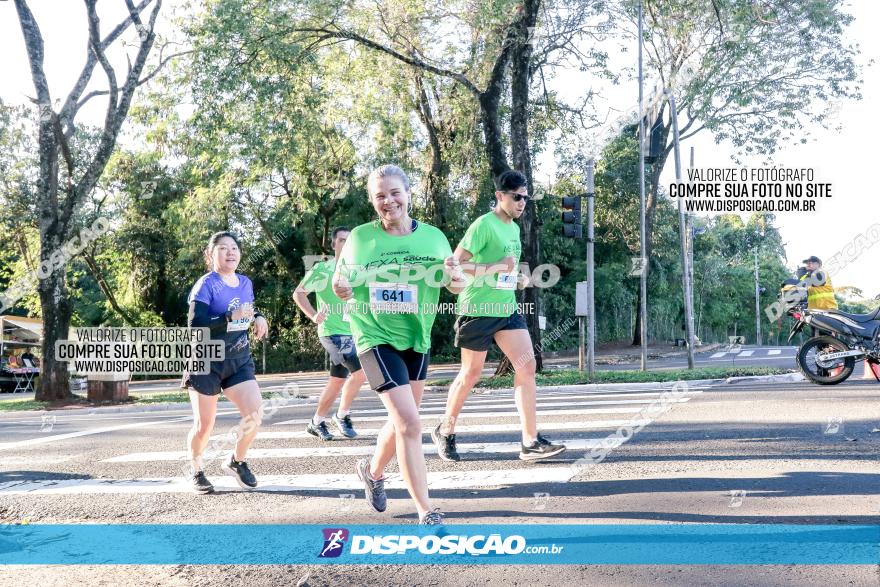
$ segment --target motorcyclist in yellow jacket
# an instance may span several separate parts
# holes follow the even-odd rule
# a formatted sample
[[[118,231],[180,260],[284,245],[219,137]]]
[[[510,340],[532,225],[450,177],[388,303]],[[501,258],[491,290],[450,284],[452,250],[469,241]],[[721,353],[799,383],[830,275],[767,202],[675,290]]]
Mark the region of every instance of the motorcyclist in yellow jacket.
[[[830,277],[821,269],[822,263],[818,257],[811,256],[803,261],[806,267],[806,273],[799,278],[808,286],[808,300],[807,298],[808,309],[833,310],[838,309],[838,305],[834,295],[834,291]]]

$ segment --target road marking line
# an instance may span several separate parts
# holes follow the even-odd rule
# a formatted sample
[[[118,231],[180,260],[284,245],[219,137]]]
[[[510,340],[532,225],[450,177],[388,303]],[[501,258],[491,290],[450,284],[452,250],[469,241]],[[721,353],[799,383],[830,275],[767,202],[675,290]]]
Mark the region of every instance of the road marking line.
[[[720,358],[726,355],[728,353],[724,352],[719,352],[710,356],[710,358]]]
[[[345,446],[340,443],[329,443],[321,446],[260,449],[250,449],[247,454],[247,459],[293,459],[323,457],[366,456],[373,454],[376,449],[374,445]],[[115,463],[177,461],[188,459],[188,451],[160,451],[152,452],[133,453],[106,459],[100,462]],[[521,442],[502,442],[498,443],[462,443],[457,445],[458,453],[466,453],[493,454],[498,453],[518,453],[521,449]],[[577,439],[560,439],[556,441],[566,446],[568,450],[584,451],[605,446],[605,437],[601,438]],[[206,453],[203,457],[206,461],[221,458],[229,453],[229,449],[220,451],[215,455]],[[421,445],[425,454],[436,454],[436,446],[432,443]]]
[[[669,391],[644,392],[630,391],[622,391],[620,392],[602,392],[587,394],[567,394],[560,392],[553,392],[545,394],[540,394],[536,397],[539,407],[544,402],[552,400],[595,399],[604,398],[610,400],[610,398],[622,396],[626,398],[649,397],[660,397]],[[502,395],[500,394],[487,397],[482,397],[478,396],[467,400],[466,406],[470,406],[496,402],[510,402],[514,397],[512,393]],[[421,407],[441,406],[445,406],[447,400],[445,399],[423,399]],[[683,393],[696,393],[701,390],[690,390]]]
[[[538,404],[538,416],[542,413],[540,408],[547,407],[588,406],[604,406],[625,405],[642,404],[646,405],[661,401],[659,397],[654,399],[642,399],[607,401],[569,402],[546,402]],[[486,409],[487,408],[500,408],[512,406],[511,400],[489,402],[474,406],[466,406],[464,413],[471,413],[479,415],[482,413],[473,409],[474,408]],[[421,415],[435,415],[438,413],[445,413],[445,405],[422,407],[419,409]],[[355,414],[386,414],[387,410],[383,408],[376,409],[358,410]],[[680,398],[678,399],[664,400],[664,402],[675,403],[683,403],[690,398]],[[357,420],[365,420],[366,418],[358,416]],[[277,424],[284,424],[287,422],[281,422]]]
[[[191,415],[180,417],[175,417],[167,419],[142,422],[106,427],[96,428],[70,433],[48,436],[43,436],[27,440],[12,442],[0,443],[0,450],[8,450],[16,448],[22,448],[85,436],[136,428],[182,421],[192,419]]]
[[[650,424],[651,420],[642,419],[638,420],[605,420],[562,422],[540,422],[540,430],[572,430],[616,428],[623,426],[644,426]],[[509,424],[492,424],[462,425],[456,427],[456,433],[520,432],[521,428],[519,422]],[[264,439],[308,439],[317,440],[314,436],[304,431],[283,432],[279,431],[266,431],[257,433],[257,440]],[[366,429],[357,428],[358,438],[374,437],[378,435],[380,428]],[[212,440],[228,438],[229,434],[213,435]],[[429,434],[432,427],[427,427],[422,434]],[[346,442],[339,437],[335,437],[341,442]]]
[[[0,483],[0,495],[66,495],[156,493],[192,493],[190,481],[179,476],[169,478],[29,480]],[[513,469],[445,472],[428,472],[428,486],[432,490],[490,487],[568,482],[576,472],[569,466],[551,467],[529,467]],[[278,492],[309,491],[322,492],[344,490],[352,491],[363,490],[364,484],[353,474],[307,474],[303,475],[268,475],[258,476],[259,486],[255,492]],[[231,476],[212,477],[211,481],[217,490],[243,492]],[[399,474],[387,474],[386,485],[387,489],[405,489],[405,485]]]
[[[739,353],[738,357],[748,357],[753,355],[754,354],[754,350],[744,350]]]
[[[771,349],[769,350],[768,351],[768,355],[779,355],[783,352],[781,350],[777,349]]]
[[[603,408],[572,410],[549,410],[537,412],[538,417],[545,416],[574,416],[598,414],[609,414],[638,413],[644,411],[644,407],[620,407],[616,408]],[[518,418],[517,411],[507,411],[505,412],[464,412],[459,415],[459,420],[467,418]],[[356,422],[387,422],[387,415],[384,416],[373,416],[357,417]],[[305,418],[275,423],[272,425],[306,425],[311,419]],[[684,398],[675,402],[682,403],[687,401],[691,398]],[[439,416],[439,414],[430,414],[434,416]]]

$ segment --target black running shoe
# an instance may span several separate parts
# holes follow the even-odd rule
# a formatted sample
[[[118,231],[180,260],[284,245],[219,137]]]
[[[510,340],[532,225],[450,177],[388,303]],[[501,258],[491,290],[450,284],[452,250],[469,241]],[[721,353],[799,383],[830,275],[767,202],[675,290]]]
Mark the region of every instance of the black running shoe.
[[[230,457],[223,463],[222,468],[226,473],[236,478],[236,479],[241,488],[255,488],[258,484],[256,478],[250,470],[246,462],[234,460],[234,455],[230,455]]]
[[[566,446],[559,444],[554,444],[539,434],[538,434],[537,439],[531,446],[521,445],[521,450],[519,458],[526,461],[543,459],[552,457],[562,453],[566,450]]]
[[[332,441],[333,437],[328,428],[325,421],[323,421],[319,424],[315,425],[313,421],[308,423],[306,430],[309,433],[317,437],[323,441]]]
[[[336,415],[334,415],[332,419],[334,423],[344,437],[350,439],[355,439],[358,435],[353,427],[351,417],[347,414],[341,418]]]
[[[440,431],[442,423],[431,431],[431,437],[437,449],[439,457],[445,461],[456,462],[461,460],[456,448],[456,438],[455,434],[443,435]]]
[[[421,525],[443,525],[442,514],[437,507],[425,513],[418,523]]]
[[[199,471],[192,476],[191,480],[193,491],[198,494],[209,494],[214,493],[214,487],[206,477],[203,471]]]
[[[378,512],[385,512],[387,505],[387,498],[384,486],[385,479],[375,480],[370,476],[370,461],[367,457],[358,461],[356,465],[356,471],[359,479],[364,482],[365,490],[365,496],[368,502],[373,509]]]

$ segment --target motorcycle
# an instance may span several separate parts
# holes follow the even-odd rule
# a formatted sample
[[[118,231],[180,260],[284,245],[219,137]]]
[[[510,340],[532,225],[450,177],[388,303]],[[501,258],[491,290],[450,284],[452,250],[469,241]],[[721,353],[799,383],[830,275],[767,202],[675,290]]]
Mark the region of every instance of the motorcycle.
[[[788,279],[783,284],[780,300],[787,308],[786,313],[794,319],[788,339],[788,343],[807,326],[813,327],[813,335],[800,346],[797,353],[797,364],[807,379],[821,385],[833,385],[845,381],[853,372],[856,362],[864,359],[876,379],[880,383],[880,307],[868,314],[852,314],[836,310],[807,309],[807,290],[798,279]]]

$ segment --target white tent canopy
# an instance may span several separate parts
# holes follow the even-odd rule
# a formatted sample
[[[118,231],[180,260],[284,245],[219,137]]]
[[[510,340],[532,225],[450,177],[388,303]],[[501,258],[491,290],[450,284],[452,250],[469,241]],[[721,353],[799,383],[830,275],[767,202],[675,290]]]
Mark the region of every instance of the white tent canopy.
[[[43,325],[41,320],[16,316],[4,315],[0,317],[0,353],[4,346],[40,346],[43,336]]]

